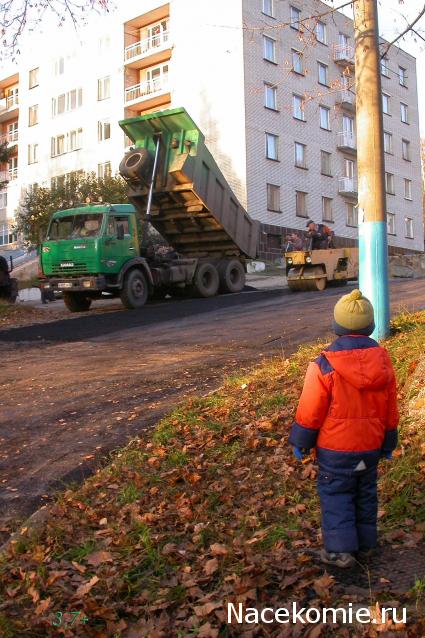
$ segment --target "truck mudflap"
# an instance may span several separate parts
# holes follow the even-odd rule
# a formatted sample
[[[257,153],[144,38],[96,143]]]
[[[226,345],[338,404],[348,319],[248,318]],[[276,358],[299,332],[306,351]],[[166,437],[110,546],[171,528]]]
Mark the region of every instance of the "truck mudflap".
[[[44,290],[48,290],[74,292],[101,292],[107,289],[106,280],[104,276],[92,276],[88,275],[79,277],[57,278],[41,279],[39,282],[40,289]]]

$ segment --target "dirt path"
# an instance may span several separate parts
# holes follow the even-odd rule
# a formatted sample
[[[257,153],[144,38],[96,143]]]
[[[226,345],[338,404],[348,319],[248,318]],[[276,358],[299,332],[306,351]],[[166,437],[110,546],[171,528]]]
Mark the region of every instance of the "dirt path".
[[[108,451],[124,444],[141,430],[153,424],[179,401],[192,393],[204,393],[219,385],[224,374],[236,372],[262,358],[278,354],[286,357],[302,342],[310,341],[328,334],[331,311],[342,290],[335,289],[318,295],[307,293],[292,295],[282,291],[252,292],[206,300],[169,301],[132,312],[113,311],[93,316],[0,332],[2,352],[0,418],[0,541],[6,539],[11,528],[69,482],[79,481],[94,469]],[[425,308],[425,281],[395,282],[392,287],[394,307]]]

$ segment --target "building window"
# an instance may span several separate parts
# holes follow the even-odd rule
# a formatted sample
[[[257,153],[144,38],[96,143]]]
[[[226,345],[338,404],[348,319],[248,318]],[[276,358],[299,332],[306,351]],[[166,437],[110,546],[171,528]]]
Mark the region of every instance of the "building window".
[[[412,238],[414,238],[413,219],[414,218],[405,217],[405,234],[406,238],[414,239]]]
[[[387,230],[388,234],[392,235],[396,235],[395,224],[395,214],[387,212]]]
[[[33,164],[38,162],[38,144],[32,144],[28,145],[28,164]]]
[[[270,109],[277,110],[277,87],[269,84],[265,84],[265,107]]]
[[[6,190],[2,190],[1,192],[0,190],[0,209],[6,208],[7,206],[7,192]]]
[[[303,54],[300,52],[294,49],[292,49],[292,70],[296,73],[300,74],[304,74],[303,61]]]
[[[65,136],[63,135],[58,135],[60,136],[52,137],[51,140],[51,157],[54,157],[62,155],[65,153]]]
[[[263,13],[271,17],[274,17],[274,11],[273,0],[263,0],[263,10],[262,8]]]
[[[409,179],[404,178],[404,198],[408,200],[412,200],[412,181]]]
[[[296,215],[302,217],[307,217],[307,193],[300,191],[296,191]]]
[[[280,187],[272,184],[267,184],[267,210],[274,212],[280,212]]]
[[[81,149],[82,145],[82,129],[81,128],[74,130],[70,131],[67,136],[67,149],[69,152]]]
[[[354,204],[350,202],[346,202],[346,224],[347,226],[356,227],[358,226],[358,220],[357,205]]]
[[[293,97],[293,117],[299,120],[305,121],[304,100],[305,99],[301,96],[294,94]]]
[[[402,86],[407,87],[407,70],[404,68],[400,66],[399,67],[399,84]]]
[[[323,150],[321,150],[321,173],[324,175],[328,176],[332,176],[331,161],[331,153]]]
[[[276,63],[276,41],[268,36],[263,36],[263,55],[264,59],[271,62]]]
[[[325,44],[327,44],[327,31],[326,24],[319,20],[316,24],[316,38],[318,42]]]
[[[29,71],[29,89],[31,89],[39,85],[39,81],[38,79],[39,73],[39,69],[38,67]]]
[[[349,159],[345,158],[344,161],[344,176],[349,179],[352,180],[354,179],[355,169],[355,164],[354,160]]]
[[[265,133],[266,145],[266,158],[274,160],[278,160],[278,136],[273,134]]]
[[[98,164],[98,175],[99,179],[104,179],[110,177],[111,177],[112,173],[111,168],[111,163],[112,162],[108,161],[103,163]]]
[[[10,142],[15,142],[18,140],[19,132],[19,126],[18,121],[16,121],[9,124],[8,125],[7,141]]]
[[[70,152],[81,149],[82,143],[82,129],[80,128],[71,131],[64,135],[60,135],[51,138],[51,157],[56,157],[64,154]]]
[[[404,104],[405,103],[400,103],[400,105],[401,121],[404,123],[408,123],[408,105]]]
[[[402,156],[404,160],[410,161],[410,143],[408,140],[402,139]]]
[[[31,126],[38,124],[38,105],[34,105],[29,107],[29,118],[28,125]]]
[[[52,99],[52,117],[60,115],[67,112],[73,111],[82,106],[82,88],[78,88],[65,93],[53,98]]]
[[[320,126],[321,128],[326,130],[330,130],[330,108],[323,106],[319,106],[320,120]]]
[[[54,62],[54,74],[55,76],[62,75],[64,72],[64,58],[62,57],[58,57]]]
[[[295,166],[298,167],[302,168],[306,168],[306,145],[305,145],[301,143],[295,142],[294,147],[294,156]]]
[[[297,8],[292,6],[290,8],[290,24],[291,28],[298,30],[300,29],[301,12],[302,11]]]
[[[106,99],[110,97],[110,76],[106,76],[98,80],[98,101],[100,101]]]
[[[325,63],[318,62],[318,82],[323,85],[328,86],[328,67]]]
[[[394,174],[387,172],[385,172],[385,181],[386,193],[389,194],[394,195],[395,193],[394,180]]]
[[[382,103],[383,113],[386,114],[390,114],[390,97],[388,94],[382,93]]]
[[[12,180],[17,179],[18,175],[18,159],[17,157],[13,157],[8,159],[8,165],[9,179]]]
[[[332,198],[322,196],[322,220],[325,221],[332,222],[333,220],[332,202]]]
[[[388,132],[384,131],[384,152],[385,152],[389,154],[393,154],[393,149],[392,134]]]
[[[111,128],[110,121],[108,120],[98,121],[98,140],[99,142],[110,139],[111,135]]]
[[[386,77],[390,77],[388,62],[388,58],[386,56],[381,59],[380,67],[381,69],[381,75],[385,76]]]

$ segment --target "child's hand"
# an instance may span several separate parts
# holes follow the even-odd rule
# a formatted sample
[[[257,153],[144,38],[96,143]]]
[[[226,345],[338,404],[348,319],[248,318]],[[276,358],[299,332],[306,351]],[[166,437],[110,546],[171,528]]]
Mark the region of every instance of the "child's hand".
[[[304,454],[308,454],[310,450],[300,449],[302,448],[296,447],[294,445],[293,451],[295,456],[298,460],[302,462],[304,457]]]
[[[388,451],[384,451],[382,454],[383,457],[388,460],[392,460],[392,452]]]

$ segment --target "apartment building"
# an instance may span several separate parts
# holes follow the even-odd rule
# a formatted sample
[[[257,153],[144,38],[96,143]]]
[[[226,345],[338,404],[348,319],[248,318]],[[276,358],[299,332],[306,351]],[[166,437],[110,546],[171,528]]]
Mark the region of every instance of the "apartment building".
[[[341,246],[354,244],[357,237],[357,191],[353,21],[316,0],[239,0],[234,2],[197,0],[174,0],[164,4],[157,0],[142,0],[137,3],[120,2],[112,16],[93,20],[78,36],[55,34],[48,49],[31,41],[31,52],[23,53],[18,66],[0,73],[0,132],[16,149],[2,172],[10,181],[0,193],[0,245],[11,241],[10,224],[23,191],[32,184],[60,180],[73,171],[96,171],[100,176],[116,172],[125,149],[129,144],[117,123],[120,119],[160,109],[184,106],[205,133],[208,146],[233,189],[252,217],[262,221],[261,255],[273,259],[279,256],[288,229],[303,231],[309,217],[332,227]],[[383,97],[388,233],[391,251],[423,251],[422,196],[415,58],[393,46],[381,66]]]

